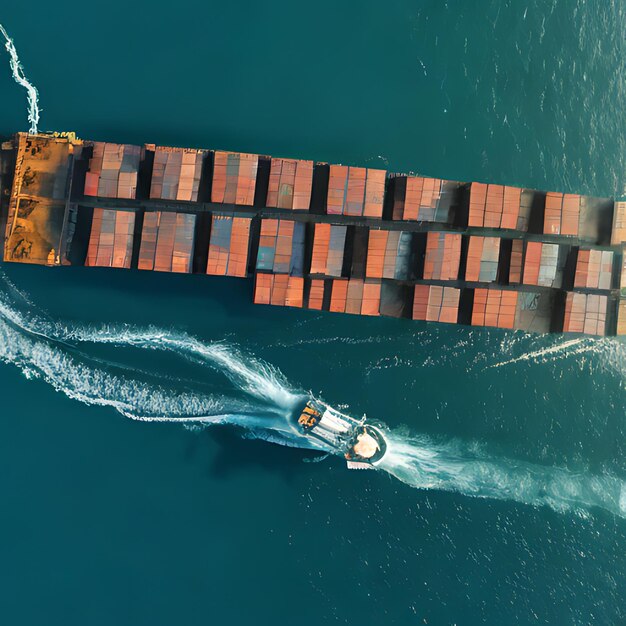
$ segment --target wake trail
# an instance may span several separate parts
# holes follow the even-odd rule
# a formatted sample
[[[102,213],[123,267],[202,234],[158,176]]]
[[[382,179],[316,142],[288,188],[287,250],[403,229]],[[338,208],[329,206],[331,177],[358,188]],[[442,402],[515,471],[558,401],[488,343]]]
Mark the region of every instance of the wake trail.
[[[175,333],[153,328],[142,329],[109,325],[94,329],[77,325],[71,326],[45,321],[35,316],[23,314],[13,307],[8,300],[0,295],[0,315],[16,327],[33,336],[43,339],[71,344],[72,342],[102,344],[172,352],[182,357],[193,357],[194,362],[211,366],[220,370],[239,388],[265,402],[290,410],[299,402],[303,394],[289,389],[288,383],[280,371],[268,364],[257,360],[251,356],[240,354],[234,346],[230,346],[222,342],[206,343],[183,333]]]
[[[524,361],[532,361],[540,359],[544,357],[553,357],[556,355],[561,355],[562,353],[571,354],[570,348],[582,345],[585,339],[581,338],[571,340],[552,346],[531,352],[523,354],[517,357],[498,363],[486,367],[485,369],[490,369],[497,368]]]
[[[561,513],[570,512],[586,517],[591,509],[600,508],[626,519],[626,482],[610,475],[597,476],[572,472],[564,468],[542,466],[526,462],[491,456],[479,447],[456,441],[439,443],[423,436],[408,436],[390,432],[385,433],[388,441],[388,451],[378,466],[408,485],[420,489],[434,489],[454,492],[473,497],[509,500],[532,506],[548,506]]]
[[[289,419],[295,405],[301,396],[283,386],[282,374],[270,366],[251,358],[244,362],[245,356],[224,344],[206,344],[185,335],[178,336],[164,331],[107,327],[102,331],[46,321],[37,316],[22,312],[12,305],[6,293],[0,293],[0,360],[18,366],[27,378],[39,378],[68,397],[84,404],[111,407],[127,418],[145,422],[174,422],[199,425],[229,424],[253,431],[256,437],[298,447],[320,449],[294,430]],[[96,343],[110,343],[122,347],[137,347],[176,352],[179,356],[200,355],[199,363],[229,377],[242,397],[238,398],[186,391],[169,390],[154,382],[155,374],[149,375],[150,381],[143,382],[124,375],[115,375],[104,369],[95,367],[84,361],[102,361],[77,353],[73,348],[77,341]],[[138,371],[122,364],[117,369]]]
[[[38,133],[38,128],[40,116],[39,99],[38,90],[27,78],[13,41],[2,24],[0,24],[0,33],[3,37],[5,41],[5,47],[10,57],[9,62],[13,77],[16,82],[25,89],[27,93],[28,113],[28,120],[30,124],[29,133],[34,134]]]
[[[581,367],[591,367],[613,372],[622,377],[626,377],[626,344],[618,338],[579,337],[534,350],[529,350],[518,356],[485,366],[483,371],[514,365],[519,363],[546,364],[563,360],[567,360]],[[592,361],[586,357],[595,357]]]

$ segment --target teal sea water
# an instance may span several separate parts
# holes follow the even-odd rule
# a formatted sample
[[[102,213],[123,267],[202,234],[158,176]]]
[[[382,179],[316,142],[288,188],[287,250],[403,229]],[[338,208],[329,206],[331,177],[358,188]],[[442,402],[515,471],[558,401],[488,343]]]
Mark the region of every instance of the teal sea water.
[[[527,334],[252,306],[250,281],[82,268],[58,269],[3,265],[0,269],[0,613],[1,623],[26,625],[317,624],[618,624],[626,622],[626,388],[626,345],[616,340]],[[608,195],[625,193],[624,47],[626,4],[621,0],[602,2],[446,2],[274,3],[118,2],[88,5],[70,0],[61,6],[40,2],[2,7],[0,20],[14,39],[28,76],[41,92],[41,130],[74,130],[88,139],[234,149],[411,171],[461,180],[481,180]],[[309,392],[348,412],[385,423],[392,451],[380,472],[347,472],[339,458],[321,458],[283,427],[294,400]],[[5,54],[0,65],[0,134],[28,128],[25,91],[13,82]]]

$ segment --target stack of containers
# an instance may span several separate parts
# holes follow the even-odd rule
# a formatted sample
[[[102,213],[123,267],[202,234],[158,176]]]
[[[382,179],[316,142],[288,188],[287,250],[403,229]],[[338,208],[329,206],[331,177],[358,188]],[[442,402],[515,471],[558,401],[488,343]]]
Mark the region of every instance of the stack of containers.
[[[324,279],[312,279],[310,282],[310,287],[308,301],[307,305],[309,309],[322,310],[324,301],[325,283]]]
[[[179,148],[156,147],[150,193],[151,199],[175,200],[197,202],[203,163],[205,151]]]
[[[527,242],[524,261],[523,280],[523,284],[550,287],[560,287],[561,277],[558,268],[559,248],[558,244],[552,244],[537,242]]]
[[[190,273],[192,269],[196,215],[168,212],[147,212],[144,217],[140,250],[139,254],[138,269],[183,273]]]
[[[95,208],[93,218],[88,250],[85,265],[89,267],[95,266],[104,267],[124,268],[128,269],[131,265],[133,242],[133,236],[135,220],[135,213],[128,211],[119,211]]]
[[[520,219],[520,209],[522,205],[522,192],[521,188],[500,185],[476,183],[471,183],[470,195],[469,218],[468,225],[474,227],[514,229],[519,229],[525,225],[525,218]],[[522,214],[526,212],[526,206]]]
[[[394,191],[392,220],[404,220],[446,223],[450,222],[450,210],[455,193],[459,187],[459,183],[438,179],[410,176],[399,176],[394,179]]]
[[[293,210],[308,211],[310,207],[313,175],[313,161],[272,158],[266,206]]]
[[[608,300],[606,296],[602,295],[585,294],[572,292],[568,292],[566,295],[565,307],[564,332],[575,332],[603,336],[606,331],[606,313]]]
[[[470,236],[469,238],[467,262],[465,276],[465,281],[476,282],[495,282],[497,278],[500,247],[500,238],[492,237]]]
[[[206,274],[212,275],[247,277],[248,256],[249,252],[251,218],[247,216],[241,216],[234,214],[213,213],[212,218],[210,239]]]
[[[430,231],[427,235],[427,242],[424,266],[424,279],[429,280],[457,280],[459,272],[462,236],[460,234],[436,232]]]
[[[234,204],[252,206],[254,202],[258,164],[258,155],[241,153],[217,151],[214,154],[214,164],[211,200],[214,203]]]
[[[141,154],[141,148],[137,146],[98,142],[93,142],[93,154],[89,164],[89,170],[86,174],[84,194],[90,196],[131,199],[136,199],[137,176]]]
[[[283,274],[288,274],[302,276],[303,272],[305,227],[304,223],[278,219],[263,219],[261,223],[261,229],[256,267],[257,271],[262,270]]]
[[[512,329],[514,328],[518,295],[517,291],[508,291],[496,289],[488,289],[478,288],[474,290],[474,297],[471,324],[475,326],[488,326]]]
[[[344,260],[347,226],[322,223],[313,224],[314,229],[313,248],[310,273],[314,275],[324,275],[334,277],[341,277]]]
[[[369,233],[366,272],[367,278],[386,278],[400,280],[405,280],[409,279],[412,234],[410,232],[379,230],[371,229]]]
[[[363,217],[382,218],[386,172],[382,170],[370,169],[337,165],[331,165],[330,169],[327,202],[327,213],[334,215],[363,216]]]
[[[330,312],[336,312],[375,316],[379,316],[381,289],[381,285],[380,281],[364,281],[360,279],[352,279],[348,280],[332,279],[331,291]]]
[[[546,198],[544,218],[544,234],[562,235],[571,236],[578,236],[580,216],[581,196],[576,194],[551,193],[547,193]]]
[[[460,298],[460,290],[455,288],[430,285],[416,285],[414,289],[413,312],[411,317],[415,320],[420,320],[450,323],[457,323]]]
[[[613,265],[613,251],[607,251],[580,249],[578,253],[574,285],[575,288],[583,288],[609,290],[611,288],[611,284]]]
[[[300,277],[283,274],[273,274],[257,273],[255,281],[254,298],[254,304],[267,304],[271,305],[303,308],[304,279]]]
[[[512,247],[509,274],[509,283],[513,284],[517,284],[521,283],[522,279],[524,244],[523,240],[519,239],[514,239],[512,242]]]

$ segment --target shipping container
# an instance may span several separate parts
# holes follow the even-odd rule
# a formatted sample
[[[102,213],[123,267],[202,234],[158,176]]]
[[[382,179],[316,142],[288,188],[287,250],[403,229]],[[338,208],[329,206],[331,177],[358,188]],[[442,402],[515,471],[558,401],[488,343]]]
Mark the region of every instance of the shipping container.
[[[307,307],[314,310],[322,310],[324,305],[325,285],[325,281],[322,279],[311,279]]]
[[[333,215],[361,216],[375,218],[382,218],[386,174],[384,170],[336,165],[330,165],[327,203],[327,213]]]
[[[480,227],[498,229],[526,230],[532,201],[532,195],[525,193],[521,188],[492,184],[472,183],[470,190],[469,217],[468,223],[469,227]]]
[[[111,210],[95,208],[93,212],[93,217],[88,249],[85,265],[90,266],[124,268],[128,269],[131,265],[135,219],[135,213],[131,211]]]
[[[512,329],[514,328],[518,296],[518,292],[514,291],[494,289],[478,288],[474,290],[474,298],[472,311],[471,324],[475,326],[485,326]]]
[[[445,223],[451,223],[453,218],[452,213],[452,208],[457,201],[457,196],[462,184],[452,181],[414,176],[398,176],[394,178],[392,219],[397,220]]]
[[[369,235],[366,270],[366,278],[386,278],[400,280],[408,280],[411,276],[412,233],[408,232],[371,229]]]
[[[579,232],[579,227],[581,203],[581,196],[576,194],[567,194],[550,192],[546,194],[544,218],[544,227],[543,232],[546,234],[570,236],[578,236]]]
[[[150,198],[157,199],[187,201],[197,202],[203,164],[206,152],[201,150],[163,147],[156,147],[155,151],[150,193]]]
[[[461,290],[456,288],[431,285],[415,285],[414,289],[413,310],[412,319],[418,320],[432,321],[450,323],[457,323],[458,319],[460,298]]]
[[[429,280],[457,280],[459,272],[462,236],[459,234],[453,233],[431,232],[427,233],[427,240],[424,264],[424,279]]]
[[[314,223],[313,247],[310,273],[313,275],[324,275],[334,277],[341,277],[343,268],[346,242],[347,227],[342,225],[329,224],[325,223]]]
[[[524,250],[524,242],[520,239],[514,239],[512,242],[511,257],[509,271],[509,284],[517,284],[521,283],[522,277]]]
[[[534,285],[559,288],[562,282],[562,261],[560,261],[560,246],[557,244],[552,244],[537,242],[527,242],[525,247],[523,278],[523,284],[528,285]]]
[[[278,274],[303,275],[304,249],[305,224],[291,220],[279,219],[262,219],[256,267],[257,271],[262,270],[268,271]]]
[[[495,282],[497,278],[500,249],[500,238],[492,237],[470,236],[469,238],[467,259],[465,275],[465,280],[472,282]]]
[[[271,207],[304,211],[308,211],[310,207],[313,176],[313,161],[276,158],[272,158],[266,206]]]
[[[283,306],[301,308],[303,307],[304,281],[303,277],[290,276],[285,274],[277,275],[273,274],[257,273],[255,278],[254,301],[255,304],[268,304],[278,306]]]
[[[251,217],[234,214],[212,213],[211,227],[207,267],[206,274],[225,276],[246,277],[248,270],[248,259],[250,244],[250,237]]]
[[[606,334],[606,318],[608,301],[607,296],[602,295],[575,293],[577,292],[569,292],[566,294],[565,309],[565,314],[563,328],[563,332],[572,332],[603,336]]]
[[[583,288],[609,290],[611,287],[614,256],[612,251],[608,251],[581,249],[578,252],[574,285],[575,288]]]
[[[142,153],[142,149],[138,146],[98,142],[92,142],[93,152],[89,162],[89,168],[86,174],[85,182],[84,195],[111,198],[136,199],[137,181],[138,171]]]
[[[252,206],[254,202],[259,156],[255,154],[215,151],[214,157],[213,180],[211,194],[211,201],[215,203],[234,204]]]
[[[374,316],[378,316],[380,308],[381,285],[380,281],[365,280],[353,278],[349,280],[341,279],[336,279],[332,280],[331,289],[330,311],[336,312]]]
[[[146,212],[144,218],[138,264],[138,269],[182,273],[191,273],[194,247],[194,240],[196,216],[192,214],[156,211],[158,212]]]

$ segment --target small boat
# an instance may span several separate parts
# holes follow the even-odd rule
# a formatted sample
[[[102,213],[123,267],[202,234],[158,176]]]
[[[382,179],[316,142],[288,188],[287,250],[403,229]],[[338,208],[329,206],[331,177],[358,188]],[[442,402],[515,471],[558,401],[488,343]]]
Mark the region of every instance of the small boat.
[[[317,400],[309,399],[302,408],[296,412],[298,428],[303,435],[315,439],[345,457],[349,469],[370,469],[378,464],[386,453],[387,444],[382,433],[378,428],[366,423],[365,416],[359,420],[344,414],[329,406]]]

